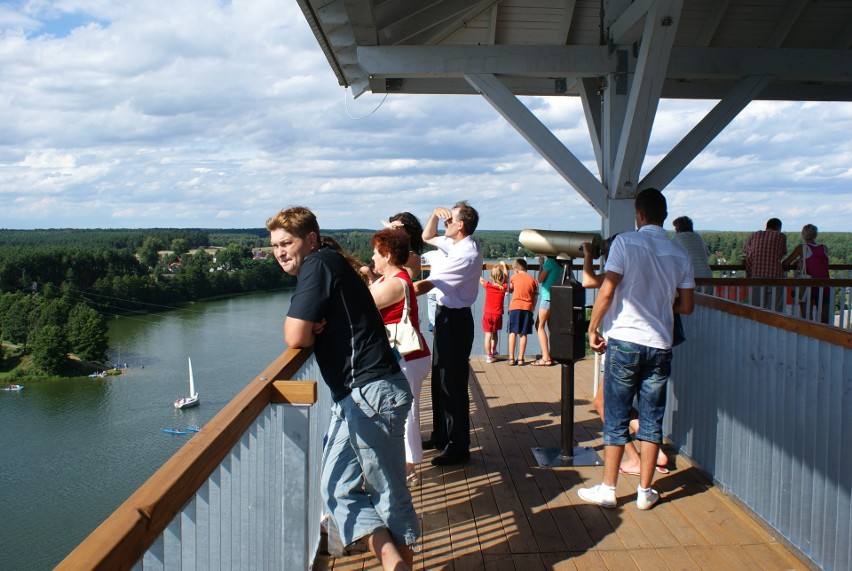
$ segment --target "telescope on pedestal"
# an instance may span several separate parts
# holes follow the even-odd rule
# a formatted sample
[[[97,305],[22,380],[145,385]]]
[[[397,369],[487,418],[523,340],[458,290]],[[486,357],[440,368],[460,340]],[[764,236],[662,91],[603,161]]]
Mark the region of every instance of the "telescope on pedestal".
[[[573,446],[574,362],[584,358],[588,323],[586,318],[585,289],[573,276],[572,259],[583,257],[583,243],[590,243],[594,249],[593,256],[600,257],[602,240],[599,233],[550,231],[546,230],[523,229],[518,237],[521,245],[539,255],[555,258],[563,268],[560,282],[550,287],[551,304],[549,321],[551,358],[560,363],[562,392],[560,448],[546,448],[534,447],[532,451],[539,465],[543,467],[555,467],[601,465],[601,459],[592,448]]]

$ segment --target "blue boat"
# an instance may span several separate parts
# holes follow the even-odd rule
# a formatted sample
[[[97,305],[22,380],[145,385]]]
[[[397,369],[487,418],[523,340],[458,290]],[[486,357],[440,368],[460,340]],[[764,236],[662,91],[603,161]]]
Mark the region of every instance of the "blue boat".
[[[4,388],[5,391],[19,391],[23,389],[24,387],[23,385],[15,384],[11,384]]]
[[[189,427],[184,428],[185,431],[196,432],[200,431],[202,427],[198,426],[191,426]]]
[[[163,428],[162,431],[166,433],[181,435],[184,435],[188,433],[186,431],[182,431],[178,429],[173,428],[171,429],[167,428]]]

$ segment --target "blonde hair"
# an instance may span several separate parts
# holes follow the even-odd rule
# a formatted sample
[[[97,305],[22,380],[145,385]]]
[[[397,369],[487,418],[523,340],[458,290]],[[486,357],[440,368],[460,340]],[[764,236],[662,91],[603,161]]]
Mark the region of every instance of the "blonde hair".
[[[494,265],[491,270],[491,275],[490,273],[492,283],[499,285],[503,284],[506,280],[506,276],[503,268],[499,265]]]
[[[817,236],[818,230],[816,226],[812,224],[806,224],[802,229],[801,233],[803,238],[807,242],[814,242]]]

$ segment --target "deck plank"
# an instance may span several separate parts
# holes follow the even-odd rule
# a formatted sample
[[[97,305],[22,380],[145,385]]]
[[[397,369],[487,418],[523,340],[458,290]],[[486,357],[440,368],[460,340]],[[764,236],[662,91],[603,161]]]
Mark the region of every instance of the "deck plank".
[[[561,571],[623,569],[656,570],[728,569],[808,569],[797,558],[732,501],[703,478],[700,472],[683,459],[674,458],[677,469],[666,475],[656,474],[654,485],[662,492],[662,501],[650,511],[639,511],[634,504],[639,477],[621,475],[617,487],[619,506],[612,510],[586,504],[577,496],[578,488],[599,483],[604,475],[602,466],[539,468],[532,452],[533,447],[560,447],[561,430],[561,367],[508,366],[505,360],[490,365],[479,359],[471,360],[471,461],[463,466],[433,467],[429,462],[437,453],[428,450],[419,469],[423,483],[411,491],[423,527],[422,550],[415,555],[415,569],[465,571],[476,569],[534,571],[540,569]],[[575,363],[574,437],[577,444],[593,447],[602,456],[602,426],[592,406],[592,358]],[[369,552],[343,557],[319,557],[315,568],[339,571],[372,570],[381,568]],[[431,433],[430,383],[427,378],[421,398],[421,418],[425,438]]]

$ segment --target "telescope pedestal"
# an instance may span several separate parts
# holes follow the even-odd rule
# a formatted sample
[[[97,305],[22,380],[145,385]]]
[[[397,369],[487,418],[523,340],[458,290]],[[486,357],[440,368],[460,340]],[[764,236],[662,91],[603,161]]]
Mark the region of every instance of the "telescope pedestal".
[[[574,378],[574,362],[569,363],[561,363],[561,390],[562,394],[561,411],[561,431],[560,448],[549,448],[533,447],[532,452],[539,466],[544,467],[601,466],[603,462],[597,453],[590,447],[573,446],[574,438],[573,434]]]

